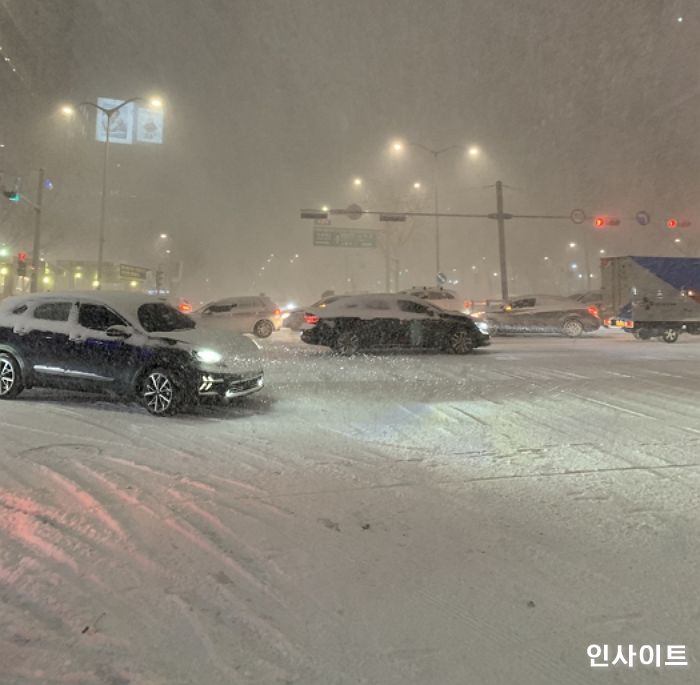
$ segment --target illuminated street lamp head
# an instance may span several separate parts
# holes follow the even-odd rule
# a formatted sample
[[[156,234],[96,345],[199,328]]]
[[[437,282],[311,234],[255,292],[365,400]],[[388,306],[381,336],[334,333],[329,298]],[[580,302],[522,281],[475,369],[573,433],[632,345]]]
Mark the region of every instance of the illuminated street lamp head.
[[[149,104],[152,108],[157,109],[162,109],[163,105],[163,101],[162,98],[155,96],[157,97],[151,97],[149,100]]]
[[[480,148],[477,146],[471,145],[473,146],[469,146],[468,151],[467,149],[468,155],[472,158],[476,158],[480,156],[481,152]]]
[[[322,209],[323,212],[327,212],[329,211],[329,207],[327,205],[323,205],[321,209]]]
[[[417,181],[413,183],[413,188],[418,190],[419,189],[421,188],[421,183],[418,181]]]
[[[393,151],[396,152],[400,152],[403,150],[404,146],[402,142],[397,140],[393,142],[391,146]]]
[[[574,242],[570,242],[569,245],[570,248],[574,248],[578,245]]]
[[[358,187],[362,186],[363,182],[361,178],[357,177],[353,179],[353,185],[357,187]]]
[[[160,236],[161,239],[167,239],[169,237],[167,233],[161,233]]]
[[[66,104],[66,105],[61,106],[60,110],[61,114],[67,118],[72,117],[75,113],[75,109],[70,105]]]

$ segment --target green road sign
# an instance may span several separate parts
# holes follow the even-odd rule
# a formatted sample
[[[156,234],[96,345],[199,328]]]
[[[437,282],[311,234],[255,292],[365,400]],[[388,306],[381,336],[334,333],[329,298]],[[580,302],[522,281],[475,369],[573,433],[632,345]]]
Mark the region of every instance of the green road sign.
[[[313,246],[330,247],[367,248],[375,248],[377,245],[377,235],[380,231],[372,230],[340,229],[328,229],[315,227],[313,235]]]
[[[146,280],[148,275],[148,269],[141,267],[123,264],[119,264],[119,275],[121,279],[136,280]]]

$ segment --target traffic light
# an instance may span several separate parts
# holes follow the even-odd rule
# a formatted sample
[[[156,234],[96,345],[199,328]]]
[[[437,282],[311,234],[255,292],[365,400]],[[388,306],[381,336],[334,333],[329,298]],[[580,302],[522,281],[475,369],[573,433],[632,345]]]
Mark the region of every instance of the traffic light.
[[[689,227],[692,223],[688,220],[679,220],[673,217],[666,220],[666,226],[668,229],[685,228]]]
[[[21,198],[21,196],[19,192],[15,191],[3,191],[3,195],[11,201],[16,203],[20,202]]]
[[[17,256],[17,277],[26,277],[27,273],[27,260],[28,256],[26,252],[20,252]]]
[[[594,227],[598,229],[603,228],[607,226],[618,226],[620,223],[620,219],[615,217],[598,216],[594,218]]]

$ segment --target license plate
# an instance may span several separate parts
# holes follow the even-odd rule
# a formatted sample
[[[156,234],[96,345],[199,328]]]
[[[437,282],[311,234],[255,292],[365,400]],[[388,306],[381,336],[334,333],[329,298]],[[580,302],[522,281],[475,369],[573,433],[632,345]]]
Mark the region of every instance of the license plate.
[[[624,328],[626,322],[622,320],[616,320],[615,322],[615,326],[618,327]]]

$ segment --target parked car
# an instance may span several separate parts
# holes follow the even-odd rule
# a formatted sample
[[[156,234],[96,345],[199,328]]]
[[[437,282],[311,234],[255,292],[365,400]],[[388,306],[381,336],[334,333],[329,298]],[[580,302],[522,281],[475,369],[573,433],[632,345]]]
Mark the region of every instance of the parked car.
[[[253,340],[242,335],[205,329],[161,298],[121,292],[71,292],[38,294],[8,298],[0,303],[0,400],[16,397],[23,389],[38,386],[90,391],[110,391],[122,396],[137,397],[151,414],[162,416],[183,410],[203,396],[224,399],[245,396],[262,388],[264,378],[259,348]]]
[[[283,326],[292,330],[297,331],[302,330],[304,323],[304,314],[310,309],[319,307],[324,308],[344,295],[333,295],[321,299],[308,307],[302,307],[290,309],[285,312],[286,316],[283,315]]]
[[[570,295],[571,299],[586,305],[594,305],[600,314],[603,304],[603,294],[601,290],[593,290]]]
[[[424,287],[414,287],[401,291],[402,294],[408,294],[430,303],[442,309],[450,311],[458,311],[465,314],[470,314],[472,309],[472,301],[460,298],[455,291],[441,287]]]
[[[264,296],[248,296],[228,298],[209,303],[193,313],[192,317],[207,326],[239,333],[251,333],[260,338],[267,338],[275,331],[280,329],[283,322],[281,309],[269,298]]]
[[[513,299],[499,307],[498,311],[485,311],[474,314],[475,318],[487,322],[492,335],[526,333],[542,333],[546,334],[557,333],[570,337],[578,337],[584,333],[597,330],[600,326],[597,306],[587,305],[565,297],[546,295],[526,295]]]
[[[448,312],[408,294],[375,294],[341,297],[334,301],[310,308],[305,315],[305,324],[301,339],[306,343],[327,346],[344,355],[351,355],[365,349],[398,348],[428,349],[465,354],[490,343],[487,325],[484,321],[476,323],[468,316],[460,313]]]

